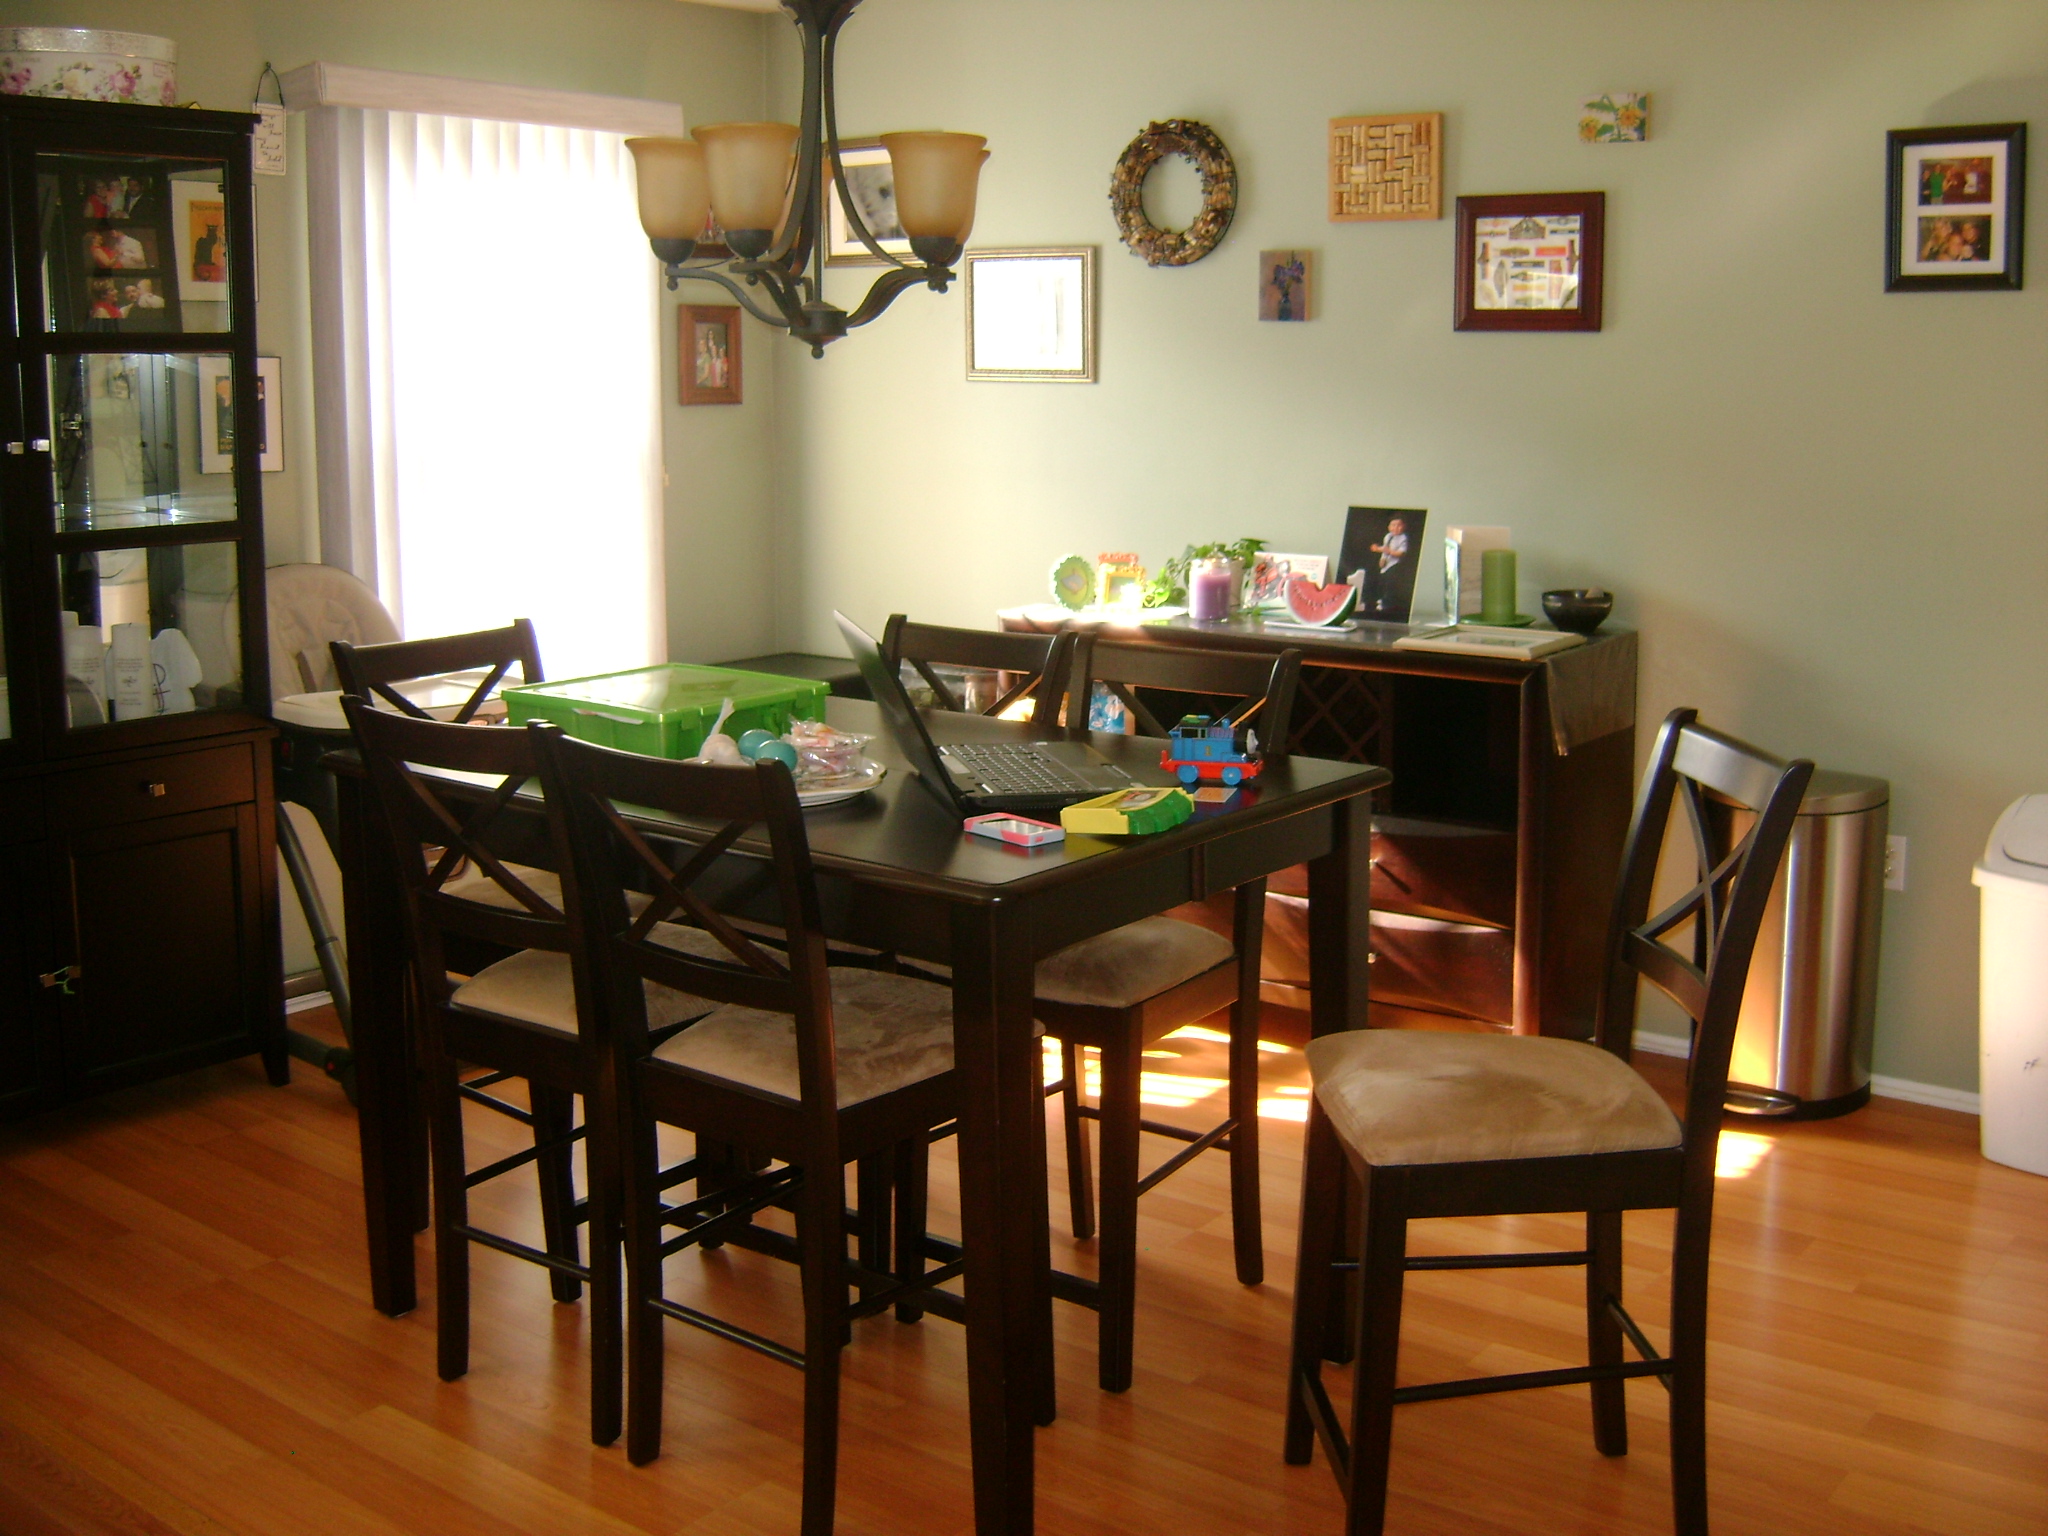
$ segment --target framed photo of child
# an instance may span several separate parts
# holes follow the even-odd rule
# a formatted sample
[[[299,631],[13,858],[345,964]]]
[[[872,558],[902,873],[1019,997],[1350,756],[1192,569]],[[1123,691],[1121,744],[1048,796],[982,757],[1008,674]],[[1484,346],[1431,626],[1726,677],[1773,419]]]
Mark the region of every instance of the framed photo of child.
[[[1406,624],[1410,619],[1426,514],[1423,510],[1352,507],[1348,511],[1336,580],[1351,581],[1361,589],[1357,615],[1367,621]]]
[[[1886,290],[1891,292],[2022,288],[2022,270],[2026,124],[2008,123],[1960,127],[1894,130],[1888,134]]]

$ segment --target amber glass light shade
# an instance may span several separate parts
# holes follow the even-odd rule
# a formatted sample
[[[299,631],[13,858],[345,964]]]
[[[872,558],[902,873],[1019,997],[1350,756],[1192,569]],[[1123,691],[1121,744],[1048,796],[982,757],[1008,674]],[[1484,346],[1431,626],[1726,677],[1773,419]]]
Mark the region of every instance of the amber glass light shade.
[[[986,157],[985,136],[937,132],[905,132],[881,136],[892,163],[898,221],[907,236],[963,239],[973,223],[980,167]]]
[[[635,161],[639,214],[643,229],[650,239],[696,240],[706,227],[710,207],[704,148],[693,140],[669,137],[634,137],[625,142]]]
[[[728,231],[773,230],[780,224],[792,172],[794,146],[799,130],[795,125],[779,123],[736,123],[703,126],[692,131],[703,146],[712,208],[720,225]]]

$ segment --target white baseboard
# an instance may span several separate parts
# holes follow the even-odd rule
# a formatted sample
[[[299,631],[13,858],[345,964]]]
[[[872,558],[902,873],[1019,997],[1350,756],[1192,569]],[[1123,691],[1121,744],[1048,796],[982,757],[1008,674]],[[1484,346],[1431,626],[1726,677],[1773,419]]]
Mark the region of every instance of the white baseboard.
[[[1979,1093],[1881,1075],[1873,1074],[1871,1085],[1873,1095],[1976,1115],[1981,1113]],[[1682,1057],[1688,1054],[1689,1044],[1684,1038],[1639,1029],[1634,1035],[1633,1048],[1651,1054]]]
[[[332,1002],[330,994],[323,990],[286,999],[286,1011],[288,1015],[327,1006]]]

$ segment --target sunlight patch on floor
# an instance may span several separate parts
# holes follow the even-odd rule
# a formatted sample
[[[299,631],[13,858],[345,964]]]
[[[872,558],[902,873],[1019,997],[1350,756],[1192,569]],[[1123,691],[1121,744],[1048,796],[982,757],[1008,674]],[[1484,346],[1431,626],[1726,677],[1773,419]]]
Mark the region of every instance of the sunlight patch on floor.
[[[1774,1145],[1772,1139],[1761,1134],[1723,1130],[1718,1141],[1716,1178],[1735,1179],[1747,1177],[1770,1155]]]
[[[1184,1038],[1215,1043],[1228,1043],[1231,1037],[1228,1033],[1199,1025],[1189,1025],[1170,1032],[1165,1039]],[[1260,1051],[1270,1054],[1283,1054],[1290,1050],[1290,1046],[1261,1039],[1257,1044]]]

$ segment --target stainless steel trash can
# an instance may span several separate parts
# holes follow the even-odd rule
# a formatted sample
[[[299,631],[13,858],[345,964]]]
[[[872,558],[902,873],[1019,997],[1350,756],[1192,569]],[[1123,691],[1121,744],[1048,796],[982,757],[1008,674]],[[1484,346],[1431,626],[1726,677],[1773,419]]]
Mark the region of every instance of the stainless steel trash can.
[[[1799,811],[1780,873],[1771,894],[1752,960],[1731,1062],[1727,1107],[1739,1112],[1788,1118],[1822,1118],[1849,1113],[1868,1102],[1878,971],[1889,797],[1887,780],[1817,769]],[[1730,807],[1716,819],[1724,852],[1749,829],[1752,814]]]

